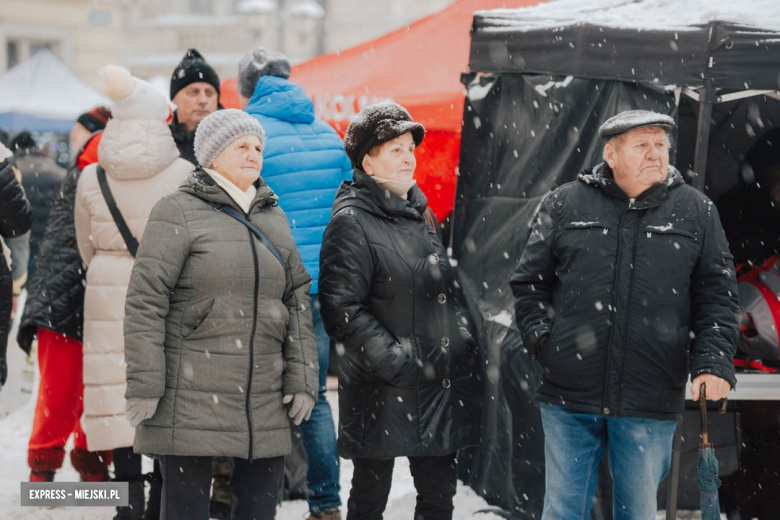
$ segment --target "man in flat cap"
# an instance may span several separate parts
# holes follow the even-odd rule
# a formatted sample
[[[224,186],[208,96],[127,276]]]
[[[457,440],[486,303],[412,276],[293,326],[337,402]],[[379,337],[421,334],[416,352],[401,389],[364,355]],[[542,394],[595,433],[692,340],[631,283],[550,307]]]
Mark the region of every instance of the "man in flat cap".
[[[669,165],[669,131],[675,126],[672,117],[647,111],[627,111],[608,119],[598,133],[607,142],[601,163],[549,194],[542,204],[525,249],[510,283],[515,299],[516,320],[527,350],[543,367],[543,382],[537,391],[545,434],[546,490],[542,520],[569,520],[590,517],[599,463],[607,450],[614,484],[615,519],[648,520],[655,518],[657,487],[669,470],[675,426],[684,408],[685,387],[690,373],[694,400],[705,383],[707,399],[723,399],[735,384],[733,362],[739,328],[738,294],[733,262],[716,208],[705,195],[685,183],[677,170]]]
[[[194,136],[196,128],[205,117],[222,108],[219,103],[220,89],[220,81],[216,72],[196,49],[192,48],[187,50],[182,60],[173,71],[170,84],[170,99],[177,107],[170,125],[171,131],[182,158],[197,166],[197,162],[194,152]]]

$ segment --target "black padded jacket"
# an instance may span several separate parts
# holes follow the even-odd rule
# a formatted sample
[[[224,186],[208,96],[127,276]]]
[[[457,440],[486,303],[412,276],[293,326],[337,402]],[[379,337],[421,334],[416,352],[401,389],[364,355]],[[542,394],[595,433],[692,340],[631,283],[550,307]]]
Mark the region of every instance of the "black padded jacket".
[[[543,202],[528,242],[510,283],[515,299],[516,319],[527,349],[544,368],[543,379],[535,398],[579,411],[613,417],[628,416],[672,420],[682,414],[687,379],[708,372],[735,384],[733,359],[738,335],[740,310],[733,262],[716,208],[706,196],[684,182],[678,171],[670,167],[666,182],[656,184],[632,200],[617,185],[608,166],[604,162],[551,193]]]
[[[74,208],[77,184],[81,171],[77,166],[78,158],[89,144],[100,132],[96,132],[79,152],[61,184],[59,191],[52,205],[30,278],[27,285],[28,294],[17,338],[19,345],[24,351],[29,353],[32,342],[36,335],[38,327],[42,327],[77,340],[82,341],[84,294],[86,278],[86,267],[82,260],[76,245],[74,217]]]
[[[385,191],[364,173],[356,169],[353,182],[343,182],[336,196],[332,218],[325,232],[320,261],[319,299],[324,323],[329,335],[343,346],[340,360],[339,412],[340,416],[338,450],[342,457],[392,458],[399,456],[431,456],[444,455],[478,443],[480,391],[477,363],[479,354],[456,298],[457,280],[441,241],[436,220],[426,218],[427,199],[418,187],[412,187],[408,201]]]
[[[11,238],[19,236],[27,232],[32,227],[33,215],[32,206],[25,196],[23,189],[16,179],[13,160],[0,160],[0,235],[4,238]],[[13,283],[9,267],[4,258],[0,257],[0,358],[4,358],[6,354],[9,324],[12,307]]]

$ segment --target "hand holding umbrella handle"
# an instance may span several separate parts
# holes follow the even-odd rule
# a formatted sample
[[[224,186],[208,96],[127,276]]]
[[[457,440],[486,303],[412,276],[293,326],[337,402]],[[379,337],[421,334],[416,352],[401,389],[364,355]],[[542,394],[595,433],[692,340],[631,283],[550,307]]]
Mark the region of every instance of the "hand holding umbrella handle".
[[[700,388],[699,401],[701,423],[702,437],[702,443],[699,448],[712,447],[709,443],[708,434],[707,407],[706,409],[706,384],[702,383]]]

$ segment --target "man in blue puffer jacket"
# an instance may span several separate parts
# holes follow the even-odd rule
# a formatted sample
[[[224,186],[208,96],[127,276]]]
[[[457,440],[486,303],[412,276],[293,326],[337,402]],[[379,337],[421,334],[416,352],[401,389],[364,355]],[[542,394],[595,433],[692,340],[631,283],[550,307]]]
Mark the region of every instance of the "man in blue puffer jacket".
[[[323,326],[318,299],[319,258],[324,231],[329,222],[335,195],[342,181],[352,179],[352,168],[340,137],[328,123],[314,117],[314,104],[300,86],[288,80],[291,70],[287,57],[260,46],[243,57],[239,63],[238,84],[239,99],[244,110],[259,120],[267,135],[263,155],[263,179],[279,198],[279,204],[286,214],[297,246],[305,266],[313,280],[310,293],[319,364],[319,398],[310,419],[300,425],[309,463],[307,483],[313,494],[308,498],[311,517],[317,519],[340,520],[339,477],[339,461],[336,449],[336,439],[331,410],[325,397],[330,341]]]

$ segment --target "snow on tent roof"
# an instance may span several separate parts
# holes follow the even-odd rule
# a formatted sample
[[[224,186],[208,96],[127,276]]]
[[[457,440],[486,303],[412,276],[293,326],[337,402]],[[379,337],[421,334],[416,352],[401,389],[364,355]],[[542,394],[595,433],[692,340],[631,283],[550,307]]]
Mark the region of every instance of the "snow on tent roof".
[[[486,17],[495,16],[497,23],[492,30],[500,31],[502,26],[521,30],[550,29],[585,22],[594,25],[617,28],[631,28],[641,30],[697,30],[699,26],[715,21],[722,21],[768,29],[780,30],[780,3],[776,0],[749,0],[737,2],[733,0],[631,0],[550,0],[545,3],[529,7],[513,9],[498,9],[491,11],[478,11],[474,13]]]
[[[554,0],[533,7],[475,12],[469,68],[470,72],[517,72],[547,74],[648,83],[672,84],[698,87],[708,84],[723,88],[777,90],[780,82],[780,3],[776,0],[754,0],[738,2],[730,0]]]
[[[41,49],[30,58],[0,76],[0,125],[13,132],[23,130],[46,131],[69,131],[79,115],[99,105],[110,105],[110,100],[82,81],[47,49]]]

